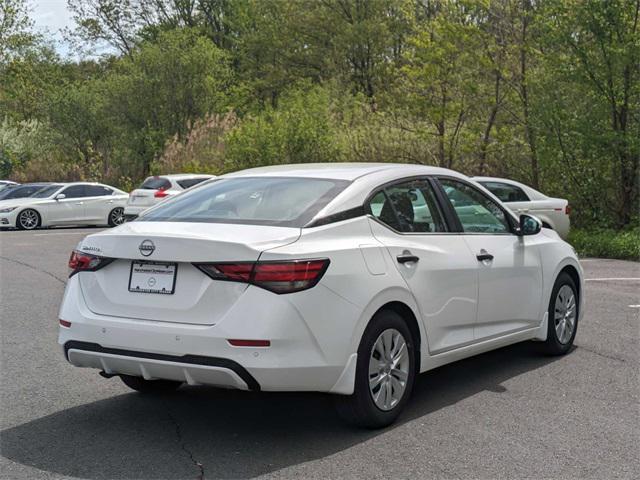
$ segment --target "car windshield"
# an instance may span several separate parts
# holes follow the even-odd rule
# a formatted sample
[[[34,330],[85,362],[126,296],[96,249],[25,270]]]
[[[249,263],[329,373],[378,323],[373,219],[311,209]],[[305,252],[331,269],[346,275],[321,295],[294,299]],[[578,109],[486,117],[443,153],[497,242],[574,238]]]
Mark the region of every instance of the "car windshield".
[[[52,194],[57,189],[61,187],[61,185],[51,185],[36,184],[32,185],[23,185],[18,187],[10,188],[0,192],[0,200],[16,199],[29,197],[44,198]],[[40,192],[49,191],[49,195],[40,196]]]
[[[32,195],[30,196],[33,198],[46,198],[52,195],[53,194],[63,186],[61,185],[53,185],[45,187]]]
[[[140,217],[141,221],[229,223],[297,227],[302,227],[307,223],[340,192],[348,185],[348,181],[328,179],[285,177],[241,177],[222,179],[194,187],[193,189],[170,200]]]

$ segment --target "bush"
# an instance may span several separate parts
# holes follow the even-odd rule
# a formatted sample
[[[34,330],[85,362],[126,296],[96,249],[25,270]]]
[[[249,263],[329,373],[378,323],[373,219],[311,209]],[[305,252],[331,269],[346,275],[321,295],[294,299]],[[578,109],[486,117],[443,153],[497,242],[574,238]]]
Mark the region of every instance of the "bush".
[[[623,259],[638,261],[640,260],[640,228],[625,231],[605,230],[587,230],[573,229],[570,233],[568,240],[574,247],[580,256]]]
[[[309,90],[296,90],[281,100],[278,109],[268,108],[256,116],[246,118],[226,136],[225,157],[225,170],[230,171],[266,165],[319,162],[333,162],[342,160],[342,149],[336,143],[336,134],[331,113],[331,102],[329,92],[322,88],[313,88]]]

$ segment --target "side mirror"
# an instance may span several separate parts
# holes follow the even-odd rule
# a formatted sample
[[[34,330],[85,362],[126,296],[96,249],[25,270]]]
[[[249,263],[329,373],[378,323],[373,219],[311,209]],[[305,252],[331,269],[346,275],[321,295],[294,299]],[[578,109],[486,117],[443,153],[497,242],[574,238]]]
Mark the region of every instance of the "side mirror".
[[[59,194],[55,196],[55,200],[61,200],[66,198],[66,195],[62,193]]]
[[[519,218],[519,229],[518,234],[521,236],[535,235],[539,233],[542,228],[542,224],[540,220],[533,216],[525,214],[521,214]]]

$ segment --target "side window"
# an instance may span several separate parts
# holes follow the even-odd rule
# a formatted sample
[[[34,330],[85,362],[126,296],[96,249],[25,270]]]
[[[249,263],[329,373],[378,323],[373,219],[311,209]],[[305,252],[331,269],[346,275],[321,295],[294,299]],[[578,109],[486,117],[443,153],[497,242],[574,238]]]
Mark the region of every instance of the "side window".
[[[446,231],[446,227],[431,186],[426,180],[415,180],[390,186],[379,192],[370,200],[369,207],[372,214],[381,221],[395,230],[402,232],[425,233]]]
[[[439,179],[462,225],[464,232],[497,234],[510,233],[511,229],[506,214],[496,203],[474,188],[464,183],[455,180],[444,178]]]
[[[66,197],[67,198],[78,198],[85,197],[85,185],[73,185],[69,187],[68,187],[61,192],[59,193],[63,193]]]
[[[511,202],[528,202],[530,200],[523,190],[517,186],[500,182],[481,182],[481,184],[502,201],[506,203]]]
[[[85,196],[89,197],[104,196],[109,196],[113,194],[113,190],[103,186],[97,185],[85,185]]]

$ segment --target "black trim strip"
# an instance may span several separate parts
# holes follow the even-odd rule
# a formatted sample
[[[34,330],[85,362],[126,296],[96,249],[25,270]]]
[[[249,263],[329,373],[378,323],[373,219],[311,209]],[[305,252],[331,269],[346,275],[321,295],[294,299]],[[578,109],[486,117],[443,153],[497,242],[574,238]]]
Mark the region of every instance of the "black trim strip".
[[[311,228],[325,225],[342,221],[350,219],[357,218],[365,215],[365,210],[363,206],[359,206],[344,211],[338,212],[328,216],[319,218],[307,224],[302,228]]]
[[[159,360],[163,361],[226,368],[236,373],[247,385],[250,391],[260,391],[261,387],[255,378],[240,364],[230,359],[195,355],[176,356],[164,354],[151,353],[104,347],[96,343],[77,341],[69,341],[64,344],[64,350],[66,359],[68,360],[68,350],[73,349],[138,358]]]

